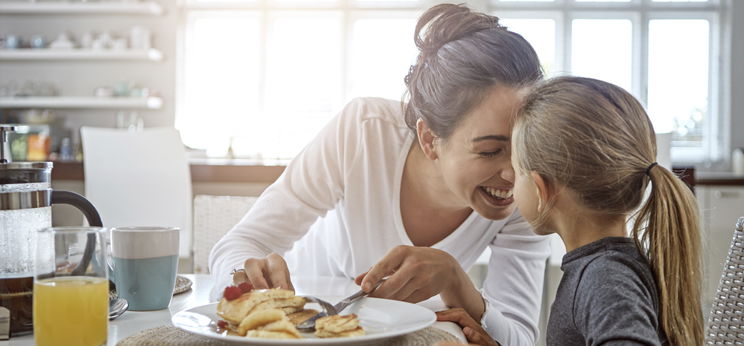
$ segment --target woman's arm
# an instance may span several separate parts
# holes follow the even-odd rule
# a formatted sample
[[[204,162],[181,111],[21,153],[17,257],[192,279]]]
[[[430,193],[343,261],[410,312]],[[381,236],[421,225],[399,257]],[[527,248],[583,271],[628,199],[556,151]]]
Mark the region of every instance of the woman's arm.
[[[358,151],[361,138],[359,127],[364,109],[364,100],[354,100],[348,104],[340,114],[330,121],[312,142],[289,164],[284,172],[275,183],[268,187],[241,221],[226,234],[213,248],[210,253],[209,264],[210,270],[216,278],[216,284],[211,297],[218,298],[222,288],[232,283],[230,272],[244,267],[246,260],[253,258],[263,258],[272,253],[283,254],[291,248],[292,244],[303,236],[315,220],[334,207],[343,196],[346,167],[351,165]]]
[[[538,321],[542,299],[545,266],[550,250],[548,237],[535,235],[530,227],[517,210],[490,244],[491,254],[487,274],[482,292],[485,300],[485,312],[480,320],[483,327],[493,339],[503,345],[535,345],[538,332]]]

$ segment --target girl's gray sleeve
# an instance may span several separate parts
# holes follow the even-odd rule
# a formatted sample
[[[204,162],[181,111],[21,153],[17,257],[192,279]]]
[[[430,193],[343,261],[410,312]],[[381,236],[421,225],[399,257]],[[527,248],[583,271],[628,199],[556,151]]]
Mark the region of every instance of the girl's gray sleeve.
[[[633,264],[629,265],[628,261],[620,256],[610,256],[599,257],[587,265],[578,285],[573,306],[573,313],[575,326],[585,337],[587,345],[661,345],[655,298],[656,293],[650,291],[643,281]]]

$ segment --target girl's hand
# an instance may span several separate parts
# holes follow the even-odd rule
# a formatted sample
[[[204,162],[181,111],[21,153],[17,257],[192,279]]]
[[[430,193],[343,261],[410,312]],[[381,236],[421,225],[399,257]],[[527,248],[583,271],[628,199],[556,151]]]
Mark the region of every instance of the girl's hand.
[[[247,281],[251,283],[254,288],[259,289],[278,288],[294,290],[287,265],[284,259],[278,254],[272,253],[264,258],[251,258],[244,261],[244,270],[238,270],[233,273],[233,282],[236,284]]]
[[[457,271],[464,272],[457,261],[449,254],[441,250],[426,247],[396,246],[385,257],[372,267],[369,271],[358,276],[355,281],[364,291],[369,292],[379,280],[385,277],[389,278],[373,292],[371,296],[416,303],[427,299],[444,291],[453,290],[459,282],[458,278],[462,277]]]
[[[448,321],[456,323],[463,329],[463,332],[469,343],[470,343],[482,346],[498,346],[499,344],[491,338],[489,334],[483,329],[481,325],[477,322],[462,308],[453,309],[437,312],[437,321]]]

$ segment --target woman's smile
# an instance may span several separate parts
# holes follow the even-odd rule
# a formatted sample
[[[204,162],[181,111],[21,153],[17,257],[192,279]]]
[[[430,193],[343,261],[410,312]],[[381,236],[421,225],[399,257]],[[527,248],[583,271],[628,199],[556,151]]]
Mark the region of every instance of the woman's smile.
[[[479,186],[478,189],[480,193],[483,197],[486,202],[492,206],[497,208],[501,208],[510,206],[514,201],[512,190],[511,188],[506,189],[486,186]]]

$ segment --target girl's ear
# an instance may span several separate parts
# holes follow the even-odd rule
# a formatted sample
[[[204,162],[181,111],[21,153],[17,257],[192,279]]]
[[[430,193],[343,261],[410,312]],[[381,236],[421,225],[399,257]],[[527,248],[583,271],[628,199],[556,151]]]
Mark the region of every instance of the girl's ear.
[[[548,201],[553,197],[552,194],[553,193],[550,184],[550,182],[545,179],[538,173],[533,171],[529,173],[535,185],[538,200],[538,204],[537,208],[538,212],[542,212],[542,210],[545,206],[547,201]]]
[[[438,157],[434,143],[437,137],[426,124],[422,119],[418,119],[416,124],[418,141],[420,146],[427,157],[431,160],[437,160]]]

